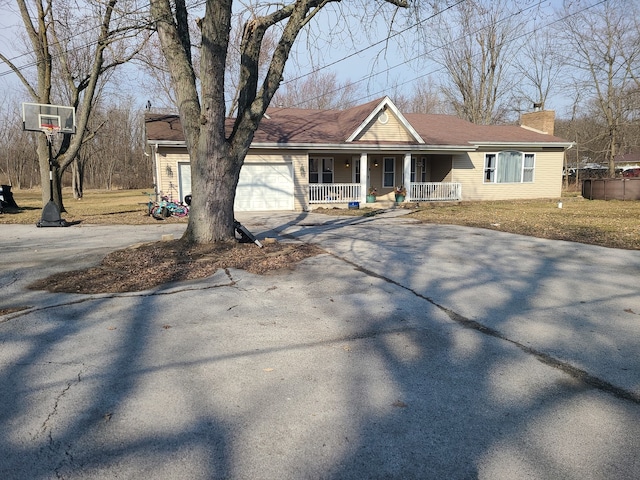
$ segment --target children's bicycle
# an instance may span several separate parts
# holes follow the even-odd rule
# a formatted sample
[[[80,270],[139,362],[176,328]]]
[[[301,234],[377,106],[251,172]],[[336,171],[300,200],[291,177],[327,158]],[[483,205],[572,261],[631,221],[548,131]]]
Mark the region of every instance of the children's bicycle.
[[[171,216],[182,217],[188,216],[189,210],[188,205],[169,201],[168,197],[162,196],[160,202],[154,201],[154,195],[147,192],[142,192],[149,197],[149,201],[147,203],[147,209],[148,215],[158,220],[163,220]]]

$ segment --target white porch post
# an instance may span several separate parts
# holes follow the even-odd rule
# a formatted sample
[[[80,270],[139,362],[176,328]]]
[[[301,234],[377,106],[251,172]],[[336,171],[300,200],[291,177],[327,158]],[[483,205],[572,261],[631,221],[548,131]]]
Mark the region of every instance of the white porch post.
[[[411,200],[411,193],[410,195],[411,187],[411,153],[405,153],[404,157],[403,170],[403,185],[407,192],[406,200],[408,201]]]
[[[360,203],[366,203],[367,188],[368,178],[368,157],[367,153],[361,153],[359,161],[360,161]]]

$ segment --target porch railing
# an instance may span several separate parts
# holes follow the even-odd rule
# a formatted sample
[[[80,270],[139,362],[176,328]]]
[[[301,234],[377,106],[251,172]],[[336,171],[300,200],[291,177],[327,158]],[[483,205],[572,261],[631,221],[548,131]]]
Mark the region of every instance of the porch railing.
[[[461,200],[461,183],[441,182],[428,182],[426,183],[412,183],[410,187],[409,200],[414,202],[425,201],[444,201]]]
[[[361,200],[361,184],[346,184],[337,183],[333,184],[309,184],[309,204],[318,204],[344,203]],[[461,183],[439,182],[430,182],[428,183],[414,183],[410,185],[408,200],[413,202],[428,201],[448,201],[461,200]]]
[[[313,204],[322,203],[345,203],[360,200],[361,184],[345,184],[335,183],[333,184],[309,184],[309,203]]]

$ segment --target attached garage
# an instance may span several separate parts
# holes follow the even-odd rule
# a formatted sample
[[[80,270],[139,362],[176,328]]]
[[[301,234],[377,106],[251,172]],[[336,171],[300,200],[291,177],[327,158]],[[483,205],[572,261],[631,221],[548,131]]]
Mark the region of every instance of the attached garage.
[[[234,207],[235,211],[261,211],[294,210],[294,194],[293,171],[291,163],[245,163],[241,170]],[[180,199],[183,200],[185,196],[191,193],[191,179],[190,164],[185,162],[179,162],[178,166],[180,190]]]
[[[294,210],[294,194],[293,171],[291,163],[245,163],[241,169],[234,207],[235,211],[259,211]]]
[[[338,206],[347,207],[350,203],[365,202],[369,188],[378,188],[378,202],[394,203],[394,189],[401,185],[406,188],[409,201],[553,198],[561,196],[563,155],[574,144],[553,135],[554,111],[539,111],[523,113],[520,125],[476,125],[454,116],[402,113],[387,96],[346,110],[310,110],[295,108],[273,108],[263,116],[247,150],[237,187],[234,208],[237,212],[258,211],[309,211],[315,208]],[[146,137],[154,170],[154,182],[159,192],[183,198],[191,192],[190,160],[179,115],[148,112],[145,116]],[[238,119],[228,118],[225,131],[231,136]]]

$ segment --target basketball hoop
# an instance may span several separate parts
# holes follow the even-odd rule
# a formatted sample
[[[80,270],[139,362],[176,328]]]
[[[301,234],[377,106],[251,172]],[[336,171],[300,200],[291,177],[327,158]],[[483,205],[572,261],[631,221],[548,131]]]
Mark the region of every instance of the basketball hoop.
[[[68,226],[69,224],[60,218],[60,210],[54,201],[53,169],[54,165],[54,159],[52,149],[54,136],[59,133],[67,135],[72,135],[76,133],[75,109],[72,107],[46,104],[28,103],[22,103],[22,111],[23,131],[30,131],[41,132],[46,135],[49,161],[49,185],[50,195],[49,202],[44,206],[41,220],[37,224],[38,227],[49,226]]]
[[[53,138],[55,134],[60,133],[61,129],[62,128],[58,125],[52,124],[42,124],[40,127],[41,131],[46,135],[49,142],[49,143],[53,143]]]

